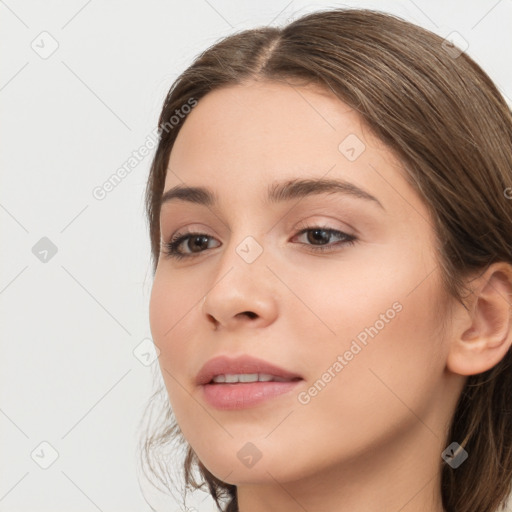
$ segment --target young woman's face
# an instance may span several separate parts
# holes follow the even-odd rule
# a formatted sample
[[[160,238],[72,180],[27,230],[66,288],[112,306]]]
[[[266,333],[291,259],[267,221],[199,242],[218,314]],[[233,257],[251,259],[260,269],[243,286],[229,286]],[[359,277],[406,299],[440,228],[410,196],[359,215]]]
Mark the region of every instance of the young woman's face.
[[[151,328],[170,402],[182,432],[204,465],[217,477],[229,483],[292,481],[348,464],[355,471],[358,463],[376,457],[383,461],[398,452],[402,460],[440,460],[446,418],[454,404],[446,376],[447,341],[439,334],[444,297],[435,256],[433,226],[425,205],[406,182],[399,161],[361,125],[359,115],[334,97],[317,89],[267,82],[253,82],[216,90],[200,100],[183,125],[170,156],[164,193],[176,186],[207,188],[217,201],[205,205],[198,193],[189,200],[174,198],[161,205],[162,249],[177,234],[197,233],[173,247],[185,257],[179,260],[161,253],[149,304]],[[261,359],[302,378],[291,383],[221,384],[198,385],[196,379],[205,362],[220,355],[232,358],[244,355]],[[343,183],[337,190],[311,186],[317,179]],[[260,400],[272,388],[280,393]]]

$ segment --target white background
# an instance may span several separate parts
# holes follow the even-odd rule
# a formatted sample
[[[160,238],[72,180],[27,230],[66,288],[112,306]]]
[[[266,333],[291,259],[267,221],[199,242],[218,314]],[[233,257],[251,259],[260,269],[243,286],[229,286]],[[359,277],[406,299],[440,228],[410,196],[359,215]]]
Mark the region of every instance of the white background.
[[[101,201],[92,196],[93,189],[103,184],[146,140],[155,127],[163,99],[172,82],[200,52],[224,36],[240,30],[266,24],[279,25],[318,8],[341,6],[342,2],[193,0],[185,2],[100,0],[36,1],[0,0],[2,60],[0,70],[1,125],[0,130],[2,185],[0,189],[0,217],[2,240],[0,280],[1,341],[0,386],[0,512],[67,510],[71,512],[148,511],[150,503],[156,510],[178,511],[180,506],[141,483],[145,498],[137,480],[136,458],[137,428],[144,405],[152,390],[156,361],[147,367],[134,355],[144,353],[149,336],[148,305],[151,286],[150,249],[144,210],[143,195],[152,153],[140,162],[122,182]],[[374,1],[351,1],[343,5],[375,8],[397,14],[444,37],[456,30],[469,44],[467,51],[488,73],[506,97],[512,98],[512,0],[446,1]],[[57,253],[43,263],[31,249],[45,236],[57,247]],[[215,510],[210,499],[199,493],[196,508],[202,511]],[[54,449],[59,456],[46,470],[40,466],[51,462]],[[42,54],[58,43],[56,51],[50,57]]]

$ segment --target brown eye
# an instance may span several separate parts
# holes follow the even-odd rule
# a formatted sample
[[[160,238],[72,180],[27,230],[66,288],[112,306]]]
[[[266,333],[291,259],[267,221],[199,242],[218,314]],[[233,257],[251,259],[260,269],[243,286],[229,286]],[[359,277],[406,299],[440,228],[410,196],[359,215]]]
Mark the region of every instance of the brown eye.
[[[214,238],[202,233],[190,233],[183,235],[178,233],[172,237],[171,241],[164,244],[165,248],[165,254],[169,257],[179,259],[190,257],[195,254],[199,254],[208,248],[208,240]],[[184,252],[179,249],[182,245],[189,250]]]
[[[322,226],[307,227],[295,234],[294,238],[307,234],[306,242],[300,244],[310,247],[314,251],[334,251],[337,247],[349,244],[353,245],[357,239],[352,235],[347,234],[341,231]],[[203,253],[208,249],[208,242],[215,239],[209,235],[202,233],[186,233],[188,234],[176,233],[171,239],[171,241],[165,243],[164,253],[168,258],[180,259],[194,257]],[[328,243],[332,237],[340,239],[334,243]],[[185,247],[188,250],[182,251],[181,247]]]
[[[308,242],[303,245],[310,245],[314,251],[336,250],[332,248],[334,247],[347,244],[353,245],[356,241],[356,237],[337,230],[322,226],[314,226],[310,227],[307,227],[301,230],[296,236],[300,236],[307,234],[306,241]],[[341,239],[338,243],[328,243],[332,236]]]

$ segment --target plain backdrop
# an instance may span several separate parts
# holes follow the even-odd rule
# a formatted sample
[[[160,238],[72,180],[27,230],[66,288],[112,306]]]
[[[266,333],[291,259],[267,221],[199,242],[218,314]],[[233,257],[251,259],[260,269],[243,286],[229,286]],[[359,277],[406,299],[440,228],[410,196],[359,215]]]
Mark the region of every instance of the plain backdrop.
[[[152,348],[148,311],[151,279],[149,239],[144,211],[144,188],[154,150],[131,167],[124,179],[100,198],[97,190],[149,140],[169,86],[197,54],[221,38],[234,32],[261,25],[282,25],[310,11],[341,5],[367,7],[397,14],[444,37],[456,31],[467,44],[467,52],[487,71],[506,97],[511,98],[512,0],[435,1],[429,0],[327,2],[203,0],[173,1],[70,0],[66,1],[2,0],[0,6],[2,56],[0,70],[1,123],[0,128],[0,220],[2,239],[0,282],[1,340],[0,379],[0,511],[134,512],[183,510],[178,503],[138,481],[136,462],[137,427],[150,392],[157,363]],[[206,494],[198,493],[189,510],[216,510]]]

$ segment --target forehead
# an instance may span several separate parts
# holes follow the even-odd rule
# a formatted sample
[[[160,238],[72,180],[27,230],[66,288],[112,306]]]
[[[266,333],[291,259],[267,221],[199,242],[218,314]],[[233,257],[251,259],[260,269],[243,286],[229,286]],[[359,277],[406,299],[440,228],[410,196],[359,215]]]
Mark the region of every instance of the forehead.
[[[217,191],[221,199],[242,195],[247,198],[258,196],[262,199],[266,196],[270,183],[298,178],[329,178],[349,181],[378,197],[381,203],[409,208],[423,209],[421,200],[403,179],[401,164],[388,149],[369,130],[355,111],[331,93],[316,86],[300,87],[283,83],[263,81],[225,87],[205,95],[188,116],[179,133],[170,156],[164,191],[178,185],[204,186]]]
[[[330,94],[316,87],[299,87],[276,82],[263,81],[225,87],[214,91],[204,96],[189,115],[180,131],[171,154],[170,165],[180,163],[185,159],[190,164],[200,161],[204,165],[209,160],[216,164],[227,162],[240,168],[246,168],[256,163],[262,171],[285,157],[289,168],[319,153],[324,153],[323,162],[339,156],[339,144],[347,134],[356,134],[363,140],[363,130],[357,113]],[[279,161],[279,167],[284,167]]]

